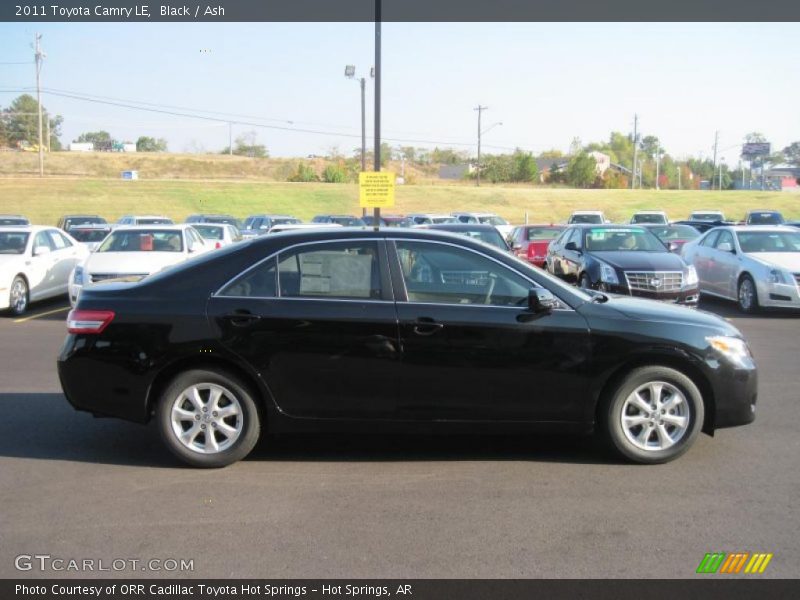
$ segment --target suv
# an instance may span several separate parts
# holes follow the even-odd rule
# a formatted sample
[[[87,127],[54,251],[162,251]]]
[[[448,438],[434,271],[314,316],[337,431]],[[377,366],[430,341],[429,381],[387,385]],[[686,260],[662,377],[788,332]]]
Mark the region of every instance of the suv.
[[[61,217],[57,223],[57,227],[68,232],[74,227],[80,225],[92,225],[96,224],[103,225],[107,224],[107,220],[97,215],[67,215]]]
[[[781,225],[786,221],[780,212],[772,210],[754,210],[748,212],[745,217],[745,225]]]
[[[459,223],[477,223],[493,225],[500,231],[501,235],[505,238],[513,231],[514,227],[501,217],[493,213],[469,212],[453,212],[452,216],[456,217]]]
[[[145,215],[127,215],[122,217],[117,221],[117,225],[170,225],[174,224],[172,220],[165,216]]]
[[[648,210],[641,211],[638,211],[631,217],[630,224],[645,224],[668,225],[669,221],[665,212],[664,211]]]
[[[567,224],[603,224],[611,222],[603,215],[605,214],[601,211],[588,210],[586,211],[574,211],[569,218]]]

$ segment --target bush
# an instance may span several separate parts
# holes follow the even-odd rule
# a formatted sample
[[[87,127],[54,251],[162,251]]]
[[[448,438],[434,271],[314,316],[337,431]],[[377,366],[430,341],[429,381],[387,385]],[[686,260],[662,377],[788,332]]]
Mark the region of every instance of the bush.
[[[293,182],[309,182],[320,181],[318,176],[312,167],[303,163],[299,163],[296,172],[288,178],[288,181]]]
[[[326,183],[345,183],[348,178],[346,170],[342,166],[334,165],[327,165],[323,171],[322,180]]]

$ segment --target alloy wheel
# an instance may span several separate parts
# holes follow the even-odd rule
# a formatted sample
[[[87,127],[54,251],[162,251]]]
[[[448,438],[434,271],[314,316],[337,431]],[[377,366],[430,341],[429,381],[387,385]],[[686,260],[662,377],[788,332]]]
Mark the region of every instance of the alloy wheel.
[[[27,287],[24,280],[18,276],[13,283],[10,292],[10,307],[15,314],[21,314],[25,312],[28,300],[28,294]]]
[[[197,383],[186,388],[175,398],[171,410],[172,431],[179,442],[188,449],[201,454],[215,454],[229,449],[241,435],[244,423],[242,406],[234,393],[219,384],[211,383]]]
[[[744,278],[739,287],[739,304],[744,311],[750,311],[753,307],[755,292],[752,281],[748,278]]]
[[[628,441],[639,449],[647,451],[660,451],[672,447],[682,439],[690,427],[691,416],[689,404],[684,394],[675,386],[664,381],[650,381],[639,386],[628,396],[624,403],[620,415],[623,432]]]

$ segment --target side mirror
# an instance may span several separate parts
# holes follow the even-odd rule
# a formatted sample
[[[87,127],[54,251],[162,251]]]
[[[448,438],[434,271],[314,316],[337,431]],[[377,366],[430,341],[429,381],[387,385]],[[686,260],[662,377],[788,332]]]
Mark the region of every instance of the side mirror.
[[[49,254],[51,251],[50,247],[46,246],[36,246],[33,250],[33,256],[41,256]]]
[[[565,250],[574,251],[579,252],[580,251],[577,247],[576,243],[572,241],[569,241],[564,247]]]
[[[671,252],[677,252],[680,248],[679,244],[675,242],[670,242],[668,245],[668,250]]]
[[[546,313],[552,311],[557,304],[557,300],[553,294],[549,290],[542,288],[532,288],[529,290],[528,303],[528,307],[531,312],[536,313]]]
[[[522,244],[518,243],[513,243],[512,248],[514,250],[520,250],[523,248]]]
[[[730,242],[724,242],[717,246],[717,250],[725,252],[734,253],[735,253],[733,248]]]

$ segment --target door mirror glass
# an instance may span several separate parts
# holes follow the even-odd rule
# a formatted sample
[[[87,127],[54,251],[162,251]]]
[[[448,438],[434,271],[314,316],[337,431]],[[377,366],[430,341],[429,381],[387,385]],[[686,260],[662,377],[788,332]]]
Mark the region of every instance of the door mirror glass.
[[[529,310],[535,313],[540,313],[549,312],[553,310],[557,304],[557,299],[549,290],[542,288],[531,288],[529,292],[528,302]]]
[[[729,242],[721,242],[717,247],[717,249],[723,252],[727,252],[731,253],[733,252],[733,248],[731,243]]]
[[[571,242],[567,242],[565,246],[565,250],[574,251],[578,251],[577,244],[573,241],[569,241]]]

